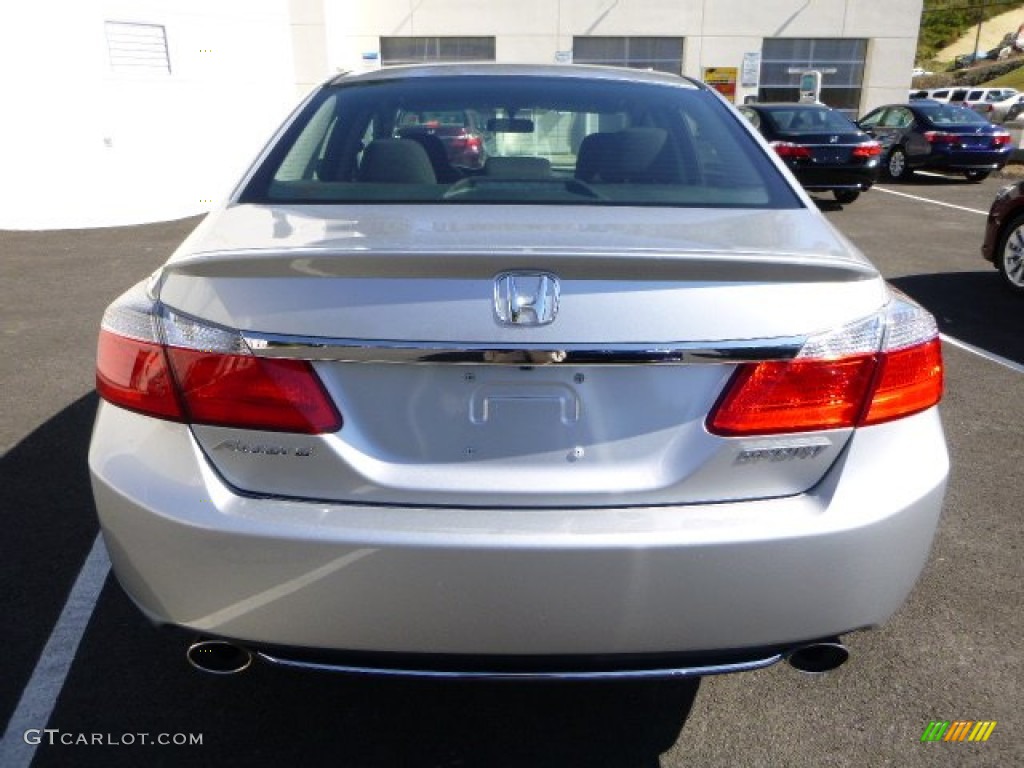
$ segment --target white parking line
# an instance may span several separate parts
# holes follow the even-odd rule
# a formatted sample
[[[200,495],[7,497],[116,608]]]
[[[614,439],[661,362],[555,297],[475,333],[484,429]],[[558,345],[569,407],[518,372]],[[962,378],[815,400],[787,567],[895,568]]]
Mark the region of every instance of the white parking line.
[[[988,211],[961,206],[932,199],[893,190],[882,186],[876,185],[872,189],[889,194],[939,206],[945,207],[976,214],[982,215],[987,217]]]
[[[73,586],[58,620],[44,648],[5,731],[0,747],[0,766],[7,768],[28,768],[38,746],[24,736],[29,730],[46,728],[100,594],[110,567],[110,561],[101,536],[97,535],[90,552]]]
[[[1024,365],[977,347],[945,334],[940,334],[940,338],[944,341],[954,346],[1012,370],[1018,373],[1024,374]]]
[[[946,334],[940,334],[942,340],[963,350],[1010,369],[1018,373],[1024,373],[1024,366],[1016,362],[967,343]],[[876,184],[872,189],[879,191],[921,202],[986,216],[988,215],[988,211],[970,208],[890,189]]]

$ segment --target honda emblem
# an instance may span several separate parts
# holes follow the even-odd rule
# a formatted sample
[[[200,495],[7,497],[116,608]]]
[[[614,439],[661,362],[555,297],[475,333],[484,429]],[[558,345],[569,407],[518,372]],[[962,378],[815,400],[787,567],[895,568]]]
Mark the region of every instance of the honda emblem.
[[[518,271],[502,273],[495,277],[494,288],[494,305],[497,318],[500,322],[507,325],[534,326],[546,325],[554,321],[558,310],[560,287],[558,278],[551,273]]]

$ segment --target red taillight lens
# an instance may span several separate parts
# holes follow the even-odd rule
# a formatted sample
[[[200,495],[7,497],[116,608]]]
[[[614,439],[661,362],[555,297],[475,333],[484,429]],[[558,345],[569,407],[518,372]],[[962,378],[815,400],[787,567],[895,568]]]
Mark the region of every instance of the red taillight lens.
[[[862,420],[861,424],[876,424],[910,415],[924,410],[938,403],[943,395],[943,365],[939,338],[935,338],[925,344],[887,353],[881,360],[879,373],[870,404]]]
[[[867,158],[876,157],[881,154],[881,147],[879,143],[871,141],[873,142],[865,142],[854,147],[851,153],[852,157],[857,158]]]
[[[875,357],[861,356],[835,361],[762,362],[741,367],[708,420],[708,429],[713,433],[726,436],[820,430],[853,426],[860,413],[875,370]]]
[[[482,146],[482,139],[478,136],[470,134],[462,134],[451,139],[450,146],[460,150],[470,150],[468,151],[479,150]]]
[[[181,421],[183,416],[163,349],[159,344],[133,339],[104,330],[100,333],[97,352],[96,383],[97,392],[103,399],[127,409],[166,419]]]
[[[939,403],[943,392],[943,365],[934,317],[901,295],[897,295],[877,321],[867,320],[808,339],[797,358],[786,361],[768,361],[740,365],[707,420],[708,432],[729,437],[834,429],[877,424],[919,413]]]
[[[808,147],[794,143],[778,141],[771,144],[773,148],[780,157],[787,159],[811,159],[812,153]]]
[[[263,359],[250,356],[218,354],[170,347],[167,351],[191,423],[310,434],[333,432],[341,427],[341,419],[310,364],[305,361],[277,359]]]
[[[992,135],[992,143],[994,147],[1001,147],[1009,145],[1011,142],[1011,136],[1007,133],[1000,133]]]
[[[98,394],[112,404],[152,416],[180,422],[310,434],[333,432],[340,428],[342,419],[309,361],[263,358],[253,355],[238,333],[164,310],[160,310],[139,285],[115,301],[105,313],[98,344],[96,383]]]
[[[959,142],[960,135],[941,131],[928,131],[923,134],[926,141],[932,144],[941,145],[951,145]]]

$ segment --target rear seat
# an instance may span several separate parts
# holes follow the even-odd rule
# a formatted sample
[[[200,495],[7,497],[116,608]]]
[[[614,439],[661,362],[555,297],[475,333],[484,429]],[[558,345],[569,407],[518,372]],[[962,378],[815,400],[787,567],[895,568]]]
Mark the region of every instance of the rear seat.
[[[588,135],[583,139],[578,153],[575,177],[585,182],[626,183],[669,183],[678,182],[680,175],[679,160],[674,149],[667,140],[667,133],[664,129],[649,127],[634,127],[615,132],[601,132]]]
[[[437,178],[429,158],[423,147],[415,141],[403,139],[376,139],[366,146],[358,169],[357,180],[365,182],[420,184],[437,184]]]

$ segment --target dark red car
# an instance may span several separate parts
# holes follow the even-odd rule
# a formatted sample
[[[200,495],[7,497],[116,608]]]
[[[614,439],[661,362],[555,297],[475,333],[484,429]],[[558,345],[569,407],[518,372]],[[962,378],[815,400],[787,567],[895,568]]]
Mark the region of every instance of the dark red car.
[[[1002,276],[1006,285],[1015,292],[1024,296],[1024,182],[1017,182],[1002,189],[997,195],[991,207],[987,221],[984,241],[981,249],[983,257],[994,264]]]
[[[431,149],[423,139],[422,136],[436,136],[444,147],[449,164],[458,168],[481,169],[487,160],[486,136],[479,116],[468,110],[455,110],[451,111],[419,112],[407,112],[402,115],[400,125],[395,132],[396,137],[417,140],[424,144],[429,156]],[[432,161],[437,165],[436,160],[433,156]]]

